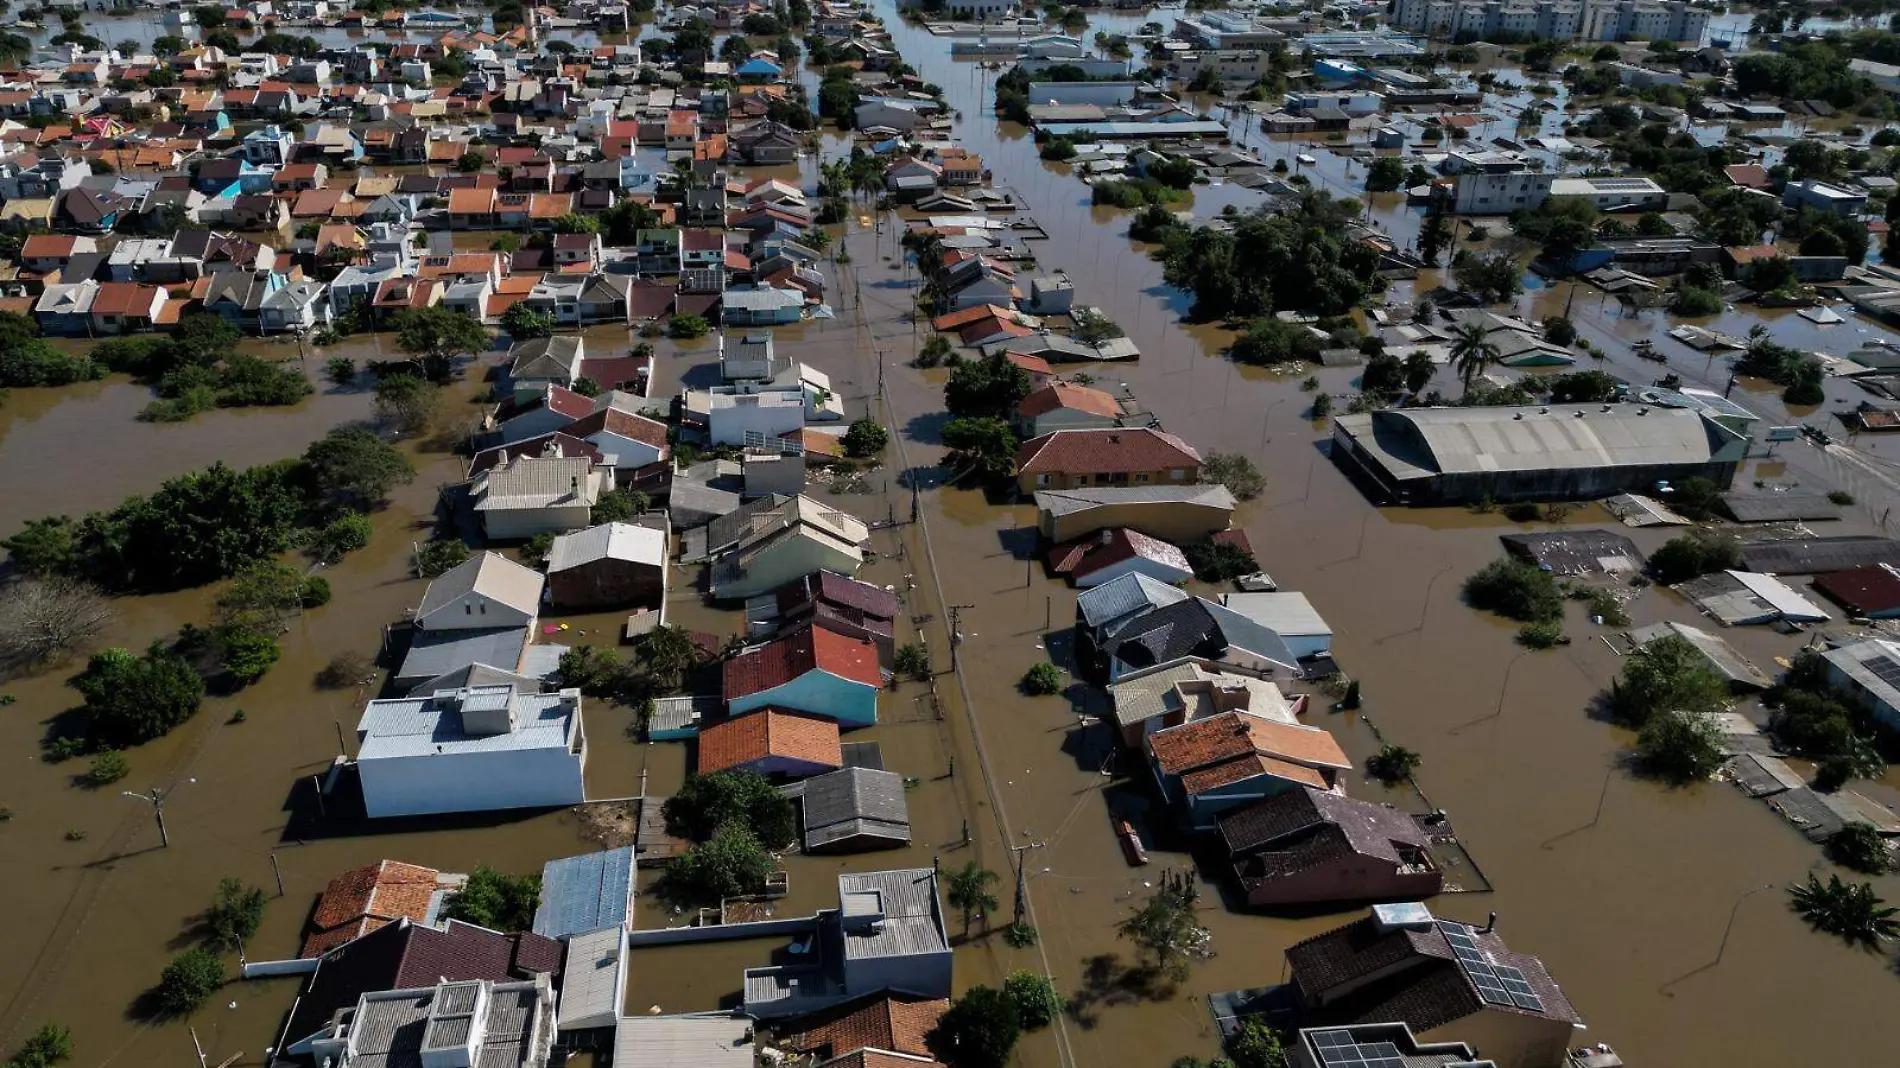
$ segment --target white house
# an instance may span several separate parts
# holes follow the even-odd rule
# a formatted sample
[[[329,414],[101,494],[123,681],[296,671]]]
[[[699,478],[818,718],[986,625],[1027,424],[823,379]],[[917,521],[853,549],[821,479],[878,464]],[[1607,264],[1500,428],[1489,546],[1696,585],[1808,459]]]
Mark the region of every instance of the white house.
[[[470,496],[487,536],[493,540],[527,539],[541,533],[558,533],[582,529],[591,524],[591,510],[601,496],[614,488],[614,467],[596,464],[586,456],[531,456],[512,458],[505,456],[494,466],[478,474],[470,484]]]
[[[493,552],[482,552],[432,580],[413,620],[419,629],[430,631],[484,629],[532,625],[536,619],[545,579],[539,572]]]
[[[1222,601],[1225,606],[1278,635],[1295,656],[1301,659],[1330,654],[1332,631],[1304,594],[1296,592],[1277,592],[1273,593],[1232,593],[1223,595]]]
[[[371,818],[570,805],[585,800],[583,773],[587,753],[578,688],[550,694],[522,694],[510,685],[495,685],[441,691],[429,696],[371,701],[357,726],[358,750],[355,762],[367,814]]]

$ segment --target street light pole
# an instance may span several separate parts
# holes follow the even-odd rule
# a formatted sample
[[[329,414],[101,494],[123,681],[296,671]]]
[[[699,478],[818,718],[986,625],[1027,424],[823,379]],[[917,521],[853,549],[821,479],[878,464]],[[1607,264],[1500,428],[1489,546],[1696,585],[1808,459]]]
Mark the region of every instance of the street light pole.
[[[122,795],[144,801],[152,806],[156,825],[161,837],[161,848],[169,847],[169,837],[164,818],[164,805],[170,795],[179,785],[195,783],[195,778],[189,778],[180,783],[175,783],[170,787],[160,789],[155,787],[148,795],[130,791],[122,791]]]
[[[1016,864],[1016,884],[1013,917],[1013,925],[1020,926],[1024,921],[1026,914],[1026,884],[1024,860],[1024,853],[1029,850],[1042,848],[1047,844],[1041,841],[1012,847]]]

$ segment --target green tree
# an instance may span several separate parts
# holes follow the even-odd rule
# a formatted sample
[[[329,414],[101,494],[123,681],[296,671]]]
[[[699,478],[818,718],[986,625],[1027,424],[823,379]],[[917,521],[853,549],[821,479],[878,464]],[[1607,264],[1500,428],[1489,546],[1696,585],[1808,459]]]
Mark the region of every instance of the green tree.
[[[1417,394],[1424,390],[1436,373],[1436,365],[1429,354],[1422,350],[1415,350],[1407,355],[1402,366],[1405,390],[1410,393]]]
[[[894,672],[897,676],[918,679],[926,678],[932,673],[927,649],[921,644],[912,642],[898,647],[894,655]]]
[[[426,308],[401,310],[392,315],[390,321],[399,348],[419,360],[424,376],[434,383],[445,383],[453,376],[455,359],[476,355],[489,346],[489,334],[479,321],[439,305]]]
[[[1026,1030],[1037,1030],[1050,1024],[1062,1010],[1063,1002],[1053,982],[1046,975],[1019,969],[1010,973],[1004,981],[1002,992],[1015,1006],[1022,1028]]]
[[[1603,372],[1591,370],[1564,374],[1552,377],[1545,382],[1550,391],[1550,398],[1553,403],[1600,403],[1612,401],[1616,398],[1620,384],[1616,378]]]
[[[997,352],[976,361],[966,361],[953,368],[944,390],[945,407],[954,418],[994,418],[1006,420],[1013,417],[1020,402],[1030,391],[1031,381],[1027,372],[1010,362],[1003,353]]]
[[[1473,607],[1526,623],[1540,623],[1561,620],[1563,613],[1563,596],[1551,574],[1532,564],[1508,557],[1495,560],[1468,578],[1463,588],[1464,599]]]
[[[88,732],[96,744],[120,747],[138,744],[163,736],[197,712],[206,691],[203,680],[182,657],[156,640],[141,657],[121,648],[109,648],[93,655],[85,669],[68,683],[84,697]]]
[[[918,352],[916,362],[919,367],[936,367],[950,358],[954,351],[954,346],[947,337],[937,334],[926,339]]]
[[[309,556],[327,565],[334,563],[345,555],[367,546],[373,534],[373,524],[367,515],[351,512],[334,518],[317,531],[308,547]]]
[[[1224,485],[1237,499],[1250,500],[1258,496],[1265,488],[1265,478],[1250,459],[1239,453],[1210,452],[1206,457],[1200,475],[1200,482]]]
[[[1649,571],[1659,584],[1672,585],[1706,574],[1741,568],[1742,564],[1740,544],[1733,536],[1714,532],[1698,531],[1671,539],[1652,553],[1649,562]]]
[[[377,379],[374,392],[374,407],[379,419],[406,433],[415,433],[426,429],[441,405],[440,389],[424,378],[414,374],[384,374]]]
[[[94,756],[84,777],[85,785],[94,788],[101,788],[125,778],[130,773],[130,763],[124,753],[118,750],[107,750]]]
[[[467,561],[471,554],[468,546],[457,538],[439,538],[425,543],[417,552],[417,566],[424,577],[436,577]]]
[[[1418,753],[1397,745],[1385,744],[1378,752],[1367,759],[1366,766],[1369,773],[1388,785],[1400,782],[1410,777],[1419,765],[1422,759]]]
[[[1251,1016],[1244,1019],[1240,1027],[1225,1044],[1226,1050],[1236,1068],[1287,1068],[1289,1062],[1286,1050],[1278,1034],[1259,1016]]]
[[[950,1006],[926,1039],[933,1054],[951,1068],[1001,1068],[1008,1063],[1023,1027],[1019,1007],[1004,991],[980,985],[968,990]]]
[[[1197,579],[1210,583],[1225,582],[1259,570],[1259,565],[1253,555],[1244,548],[1230,542],[1204,539],[1184,547],[1184,553]]]
[[[1836,875],[1831,875],[1825,884],[1810,872],[1806,883],[1790,889],[1792,909],[1816,930],[1835,935],[1851,945],[1873,948],[1900,935],[1900,910],[1885,905],[1870,883],[1845,883]]]
[[[317,492],[331,500],[351,506],[370,507],[382,503],[394,487],[414,481],[415,469],[408,457],[366,427],[347,426],[334,429],[306,449],[304,460]]]
[[[644,513],[650,506],[650,499],[645,493],[624,487],[620,487],[601,495],[592,511],[593,523],[625,522],[633,519]]]
[[[997,873],[984,868],[974,861],[966,861],[964,865],[950,874],[946,890],[946,901],[962,913],[964,934],[967,939],[974,918],[987,919],[988,915],[998,907],[998,900],[992,888],[999,880]]]
[[[1727,700],[1727,686],[1696,648],[1686,640],[1672,635],[1657,639],[1632,653],[1625,661],[1620,677],[1611,683],[1610,705],[1622,719],[1640,728],[1660,712],[1710,713],[1722,710]]]
[[[1390,192],[1400,189],[1404,179],[1404,165],[1398,157],[1390,156],[1382,156],[1375,159],[1368,167],[1365,189],[1370,192]]]
[[[228,877],[221,880],[213,900],[203,916],[206,933],[213,944],[222,948],[240,949],[244,943],[254,937],[261,924],[267,898],[262,890],[245,884],[237,879]]]
[[[36,1030],[6,1062],[7,1068],[54,1068],[71,1058],[73,1048],[70,1030],[63,1025],[48,1023]]]
[[[334,356],[325,361],[325,376],[334,385],[345,388],[354,382],[358,371],[356,361],[345,356]]]
[[[1522,291],[1522,272],[1515,257],[1509,252],[1501,251],[1496,253],[1466,255],[1462,253],[1454,257],[1453,274],[1461,290],[1485,302],[1505,301]]]
[[[954,481],[981,484],[1007,484],[1013,477],[1019,443],[1009,423],[1001,417],[950,419],[941,431],[942,442],[948,450],[943,457],[943,465],[952,472]]]
[[[1543,324],[1545,339],[1552,344],[1567,347],[1575,343],[1577,336],[1577,332],[1574,323],[1565,316],[1557,315],[1545,318]]]
[[[555,331],[554,316],[537,311],[524,302],[518,302],[510,307],[501,317],[501,325],[516,342],[527,340],[551,337]]]
[[[477,867],[470,873],[464,886],[448,899],[442,910],[442,916],[505,933],[530,930],[532,926],[542,887],[541,874],[506,875],[484,865]]]
[[[706,841],[723,825],[734,822],[749,828],[767,848],[785,846],[793,840],[797,824],[792,804],[764,776],[746,770],[726,770],[707,775],[691,775],[662,808],[669,834],[695,841]]]
[[[666,892],[677,900],[713,904],[725,898],[761,891],[772,869],[772,858],[753,831],[740,821],[723,823],[706,840],[696,843],[669,864],[664,877]]]
[[[1028,696],[1044,696],[1058,694],[1061,689],[1061,674],[1054,664],[1044,661],[1030,667],[1019,682],[1020,689]]]
[[[1461,325],[1454,331],[1450,351],[1452,365],[1464,387],[1465,393],[1470,394],[1474,385],[1491,363],[1498,359],[1500,350],[1490,339],[1488,329],[1481,322],[1471,321]]]
[[[1684,783],[1705,780],[1718,769],[1726,758],[1721,742],[1720,729],[1708,712],[1671,709],[1654,711],[1643,724],[1637,740],[1637,751],[1640,765],[1649,773],[1676,783]]]
[[[1882,835],[1870,824],[1860,821],[1848,822],[1827,841],[1827,855],[1836,863],[1863,874],[1884,874],[1892,868],[1892,856]]]
[[[1234,360],[1251,365],[1273,366],[1291,362],[1311,362],[1316,360],[1322,347],[1321,340],[1305,327],[1269,316],[1264,316],[1250,321],[1228,350]]]
[[[1441,252],[1452,242],[1452,226],[1441,206],[1435,202],[1422,221],[1418,241],[1418,254],[1427,266],[1435,266]]]
[[[703,338],[710,332],[711,326],[704,317],[692,314],[674,316],[670,323],[669,333],[673,338],[688,340]]]
[[[1196,909],[1198,894],[1189,875],[1168,880],[1143,903],[1135,907],[1118,926],[1118,935],[1133,942],[1147,959],[1149,969],[1178,983],[1186,978],[1194,961],[1208,956],[1211,933],[1199,924]]]
[[[701,661],[701,651],[686,628],[664,623],[641,636],[635,641],[635,649],[648,673],[661,681],[669,689],[678,687],[685,673]],[[777,845],[782,840],[765,834],[768,844]]]
[[[883,426],[867,416],[854,421],[842,437],[842,443],[847,455],[854,458],[866,458],[878,455],[888,445],[889,435]]]
[[[215,952],[203,947],[194,947],[172,958],[161,973],[156,995],[157,1005],[164,1014],[174,1016],[188,1015],[203,1005],[225,982],[226,974],[222,960]]]

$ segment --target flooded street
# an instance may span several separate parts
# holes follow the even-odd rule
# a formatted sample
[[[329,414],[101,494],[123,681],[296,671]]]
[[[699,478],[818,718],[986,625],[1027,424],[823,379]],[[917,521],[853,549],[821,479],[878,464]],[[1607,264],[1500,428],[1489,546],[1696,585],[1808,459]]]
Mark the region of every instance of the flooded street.
[[[1281,588],[1305,592],[1335,630],[1334,656],[1364,687],[1364,714],[1389,741],[1421,752],[1420,786],[1451,818],[1493,892],[1435,898],[1434,911],[1471,922],[1494,910],[1513,949],[1541,956],[1589,1024],[1588,1039],[1612,1043],[1631,1064],[1678,1067],[1882,1062],[1878,1029],[1815,1024],[1887,1017],[1899,982],[1883,960],[1806,930],[1778,892],[1741,896],[1827,868],[1817,848],[1733,788],[1717,783],[1672,791],[1621,769],[1632,735],[1591,712],[1620,662],[1573,604],[1566,648],[1532,653],[1513,643],[1514,628],[1462,606],[1458,583],[1500,552],[1497,535],[1527,528],[1491,514],[1373,508],[1320,450],[1330,426],[1308,420],[1307,372],[1336,396],[1356,391],[1351,367],[1271,373],[1225,360],[1226,330],[1179,321],[1188,303],[1126,237],[1127,213],[1089,206],[1089,189],[988,114],[992,73],[947,57],[948,41],[898,23],[887,0],[878,4],[903,55],[962,112],[955,132],[1050,235],[1031,247],[1129,332],[1144,358],[1088,372],[1127,383],[1163,426],[1201,448],[1251,455],[1270,481],[1237,518]],[[918,780],[908,793],[914,841],[903,851],[790,859],[782,916],[835,905],[837,872],[976,861],[1004,875],[992,928],[1009,922],[1011,846],[1024,846],[1036,947],[1014,950],[996,936],[958,943],[958,987],[995,982],[1014,967],[1048,968],[1065,994],[1086,993],[1090,1008],[1024,1040],[1017,1061],[1028,1068],[1087,1065],[1151,1068],[1216,1051],[1205,993],[1279,982],[1284,948],[1347,917],[1272,918],[1222,909],[1219,882],[1204,881],[1203,916],[1217,954],[1166,1000],[1085,985],[1104,955],[1133,960],[1113,928],[1165,868],[1193,865],[1150,802],[1145,767],[1113,754],[1106,728],[1084,726],[1071,699],[1021,697],[1014,683],[1033,662],[1064,658],[1076,593],[1032,563],[1034,509],[937,486],[942,375],[907,366],[918,342],[891,216],[841,239],[852,261],[833,281],[838,318],[777,331],[781,350],[828,373],[849,417],[877,413],[903,435],[860,493],[827,498],[869,520],[900,519],[872,540],[879,557],[860,577],[897,588],[940,673],[949,670],[948,606],[964,605],[959,673],[937,678],[941,716],[918,682],[884,694],[878,725],[849,738],[880,743],[886,767]],[[419,473],[378,516],[372,545],[324,572],[336,595],[284,637],[284,656],[256,687],[213,700],[173,735],[133,750],[128,790],[180,783],[166,811],[173,846],[159,850],[149,808],[118,793],[73,785],[81,763],[46,764],[38,754],[48,720],[75,703],[68,666],[5,685],[17,702],[0,712],[0,802],[13,812],[0,834],[11,877],[0,884],[10,952],[0,971],[0,1035],[9,1045],[46,1020],[73,1026],[80,1068],[120,1063],[189,1064],[194,1048],[182,1024],[151,1024],[133,1010],[225,875],[274,891],[272,854],[285,882],[247,956],[259,961],[294,955],[315,894],[341,870],[386,857],[463,873],[481,864],[516,873],[592,847],[569,812],[506,815],[430,828],[298,840],[314,802],[308,780],[327,771],[369,694],[316,689],[312,676],[341,652],[370,653],[425,589],[409,570],[411,542],[428,537],[440,486],[460,480],[462,458],[410,445]],[[209,412],[182,426],[136,422],[150,391],[121,379],[52,391],[14,390],[0,419],[0,533],[42,514],[102,508],[218,458],[242,466],[294,455],[332,426],[369,415],[368,392],[325,388],[295,408]],[[1517,310],[1540,318],[1569,308],[1585,336],[1611,351],[1606,370],[1641,383],[1672,370],[1690,384],[1724,388],[1726,367],[1661,335],[1674,321],[1655,311],[1634,317],[1565,282],[1518,297]],[[730,1002],[745,967],[769,963],[777,941],[636,950],[626,1012],[705,1010]],[[630,711],[588,702],[590,798],[670,793],[689,769],[688,745],[629,741]],[[262,1065],[297,987],[282,979],[231,984],[192,1020],[208,1059]],[[1849,488],[1861,503],[1827,533],[1868,533],[1900,493],[1798,441],[1743,476]],[[138,647],[207,617],[214,589],[122,600],[108,643]],[[1837,354],[1884,330],[1857,317],[1829,329],[1770,312],[1777,340]],[[658,342],[654,403],[708,372],[713,342]],[[734,634],[743,621],[699,605],[689,572],[675,574],[671,618],[701,631]],[[1318,697],[1306,717],[1333,730],[1356,761],[1377,749],[1369,727]],[[1802,639],[1743,627],[1721,634],[1768,671]],[[1734,397],[1771,423],[1824,422],[1822,413],[1788,411],[1759,383],[1740,383]],[[1700,618],[1671,593],[1649,589],[1630,606],[1636,623]],[[1141,824],[1154,864],[1130,869],[1111,830],[1110,809]],[[615,616],[564,617],[567,643],[617,644]],[[1260,195],[1227,185],[1196,188],[1190,207],[1201,218]],[[443,422],[465,421],[492,352],[469,374]],[[1343,196],[1364,170],[1323,152],[1319,172]],[[1379,197],[1372,217],[1404,241],[1409,208]],[[643,894],[639,927],[686,922]],[[1094,16],[1090,31],[1126,32],[1152,15]],[[922,524],[910,524],[905,468],[923,479]],[[589,330],[589,352],[632,343],[628,330]],[[1648,337],[1668,355],[1668,368],[1636,359],[1628,343]],[[1701,325],[1741,335],[1756,316],[1731,312]],[[1831,379],[1826,410],[1852,404],[1859,390]],[[1354,773],[1352,795],[1387,800],[1385,788]],[[1430,272],[1386,295],[1397,301],[1439,282]],[[1613,523],[1594,506],[1571,515],[1570,527]],[[1629,532],[1646,551],[1669,537],[1662,529]],[[341,352],[366,360],[378,339],[353,339]],[[1900,899],[1900,877],[1877,879],[1883,897]]]

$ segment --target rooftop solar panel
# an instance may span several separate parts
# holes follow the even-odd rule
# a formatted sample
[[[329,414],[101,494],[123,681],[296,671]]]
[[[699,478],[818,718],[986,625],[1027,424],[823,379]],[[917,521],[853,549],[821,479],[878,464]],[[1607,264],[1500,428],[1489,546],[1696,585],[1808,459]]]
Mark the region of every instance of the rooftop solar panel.
[[[1484,1002],[1504,1007],[1513,1007],[1534,1012],[1543,1012],[1543,1004],[1518,968],[1495,964],[1485,952],[1480,949],[1466,926],[1441,920],[1438,925],[1460,966]]]

